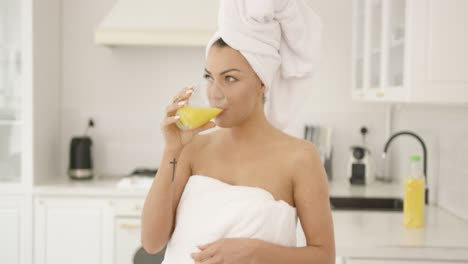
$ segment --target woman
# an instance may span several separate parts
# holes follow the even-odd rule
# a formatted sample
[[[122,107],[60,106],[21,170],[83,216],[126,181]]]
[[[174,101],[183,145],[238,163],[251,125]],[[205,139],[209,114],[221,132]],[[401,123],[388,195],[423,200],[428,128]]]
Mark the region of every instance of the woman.
[[[176,110],[188,103],[192,90],[189,86],[181,90],[167,108],[166,117],[161,125],[166,144],[160,167],[145,202],[142,220],[142,245],[150,253],[159,252],[167,244],[164,264],[207,263],[334,263],[335,259],[332,218],[329,205],[326,175],[314,145],[307,141],[290,136],[281,130],[291,117],[282,113],[291,114],[310,82],[310,76],[316,59],[314,47],[320,27],[319,20],[302,0],[277,1],[221,0],[218,22],[218,31],[207,46],[205,75],[208,85],[207,94],[211,106],[222,108],[223,112],[203,127],[189,131],[180,131],[175,124],[177,120]],[[296,247],[296,230],[297,216],[301,222],[307,241],[306,247]],[[216,126],[221,129],[202,135],[198,134]],[[264,111],[265,93],[268,100],[273,99]],[[285,109],[284,102],[294,104]]]

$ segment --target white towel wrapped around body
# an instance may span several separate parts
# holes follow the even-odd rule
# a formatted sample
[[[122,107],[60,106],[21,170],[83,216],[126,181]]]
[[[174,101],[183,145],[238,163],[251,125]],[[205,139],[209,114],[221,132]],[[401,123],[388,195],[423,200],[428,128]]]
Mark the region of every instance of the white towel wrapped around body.
[[[232,185],[211,177],[200,175],[191,175],[183,192],[177,210],[175,228],[171,238],[167,245],[163,264],[194,264],[191,253],[201,252],[196,246],[217,241],[224,238],[245,238],[258,239],[285,246],[293,247],[297,245],[296,233],[298,220],[297,209],[281,199],[277,201],[269,191],[258,187]]]

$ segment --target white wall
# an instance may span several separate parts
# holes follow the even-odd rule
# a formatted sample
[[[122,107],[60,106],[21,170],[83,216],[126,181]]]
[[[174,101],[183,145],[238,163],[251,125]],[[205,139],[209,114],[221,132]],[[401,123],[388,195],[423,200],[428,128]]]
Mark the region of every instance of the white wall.
[[[166,104],[176,90],[199,79],[204,63],[204,48],[117,48],[113,50],[107,48],[95,46],[92,39],[92,31],[113,4],[114,0],[97,1],[85,0],[81,1],[63,0],[63,7],[63,102],[62,143],[62,156],[61,165],[64,175],[68,162],[68,146],[71,135],[83,133],[87,117],[95,117],[96,127],[93,134],[96,171],[100,173],[122,174],[127,173],[136,166],[158,166],[163,144],[159,129],[159,123]],[[306,109],[296,117],[296,125],[286,131],[302,138],[304,122],[329,125],[335,129],[336,148],[334,169],[336,177],[343,177],[346,172],[349,145],[360,142],[359,129],[361,125],[367,125],[371,132],[368,140],[376,145],[382,144],[383,126],[382,114],[385,109],[383,105],[364,105],[351,102],[348,86],[350,77],[351,5],[349,1],[334,1],[334,5],[324,1],[312,1],[313,5],[324,20],[325,30],[323,64],[314,84],[311,88],[313,92]]]
[[[33,5],[34,14],[33,29],[34,35],[32,39],[33,43],[33,53],[34,57],[32,60],[34,70],[32,80],[34,87],[33,98],[34,96],[33,115],[33,125],[31,133],[34,137],[31,142],[27,141],[23,144],[31,144],[34,142],[33,150],[34,162],[32,170],[35,184],[48,181],[59,173],[59,165],[56,158],[60,152],[60,143],[57,139],[61,136],[60,131],[60,123],[62,119],[60,108],[61,80],[61,64],[62,60],[60,50],[62,44],[61,11],[61,0],[46,0],[39,3],[36,1]]]
[[[126,174],[137,166],[148,166],[157,167],[160,161],[163,142],[159,126],[165,107],[176,90],[180,89],[201,77],[203,67],[203,48],[119,48],[111,49],[94,45],[93,40],[93,29],[113,6],[114,0],[98,1],[87,0],[81,1],[63,0],[63,94],[62,105],[63,109],[61,166],[64,177],[68,163],[68,149],[71,136],[83,133],[89,116],[95,119],[96,127],[92,132],[96,173]]]
[[[159,126],[165,106],[176,90],[199,80],[204,63],[204,48],[122,48],[110,49],[94,45],[92,32],[94,28],[112,6],[115,0],[90,1],[63,0],[63,96],[62,101],[61,166],[64,178],[68,162],[68,145],[72,135],[81,134],[84,130],[87,118],[91,116],[97,121],[93,134],[96,171],[100,174],[125,174],[137,166],[159,167],[163,142]],[[350,93],[351,73],[351,0],[310,0],[317,13],[322,17],[324,24],[323,61],[313,85],[307,108],[297,114],[294,126],[286,132],[302,138],[304,123],[326,125],[334,128],[334,177],[346,177],[349,146],[360,142],[359,128],[365,124],[370,130],[368,139],[378,166],[381,166],[380,157],[386,137],[385,124],[385,112],[389,106],[382,104],[366,104],[352,102]],[[463,186],[468,186],[466,158],[462,155],[468,140],[468,121],[468,110],[451,107],[414,107],[404,106],[396,110],[395,130],[408,129],[418,132],[429,141],[429,174],[432,179],[438,179],[434,175],[441,174],[439,195],[441,203],[464,215],[468,208],[465,202],[468,198]],[[403,177],[408,158],[412,152],[411,148],[396,156],[396,151],[409,146],[417,149],[418,145],[411,140],[401,138],[392,146],[390,155],[397,158],[393,174],[397,181]],[[442,124],[446,133],[439,137],[439,128]],[[426,118],[428,113],[434,116],[430,119]]]

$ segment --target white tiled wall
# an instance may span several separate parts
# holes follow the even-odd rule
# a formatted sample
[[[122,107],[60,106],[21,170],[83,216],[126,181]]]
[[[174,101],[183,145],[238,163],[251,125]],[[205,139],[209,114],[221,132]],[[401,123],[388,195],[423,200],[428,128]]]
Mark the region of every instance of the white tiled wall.
[[[439,204],[467,220],[468,217],[468,154],[468,107],[438,106],[425,106],[405,105],[400,107],[396,112],[395,127],[396,130],[412,130],[422,137],[426,142],[428,149],[428,176],[431,189],[430,196],[435,197]],[[418,154],[422,153],[419,144],[414,140],[410,138],[402,138],[395,141],[399,156],[395,163],[396,166],[395,173],[400,179],[408,169],[409,163],[409,157],[414,153]]]

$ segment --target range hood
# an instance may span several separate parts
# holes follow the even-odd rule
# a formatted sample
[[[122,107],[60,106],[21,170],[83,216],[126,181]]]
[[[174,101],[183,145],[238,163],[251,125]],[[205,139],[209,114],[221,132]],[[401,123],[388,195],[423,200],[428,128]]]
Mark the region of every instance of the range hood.
[[[205,46],[216,29],[218,7],[219,5],[218,0],[204,0],[200,1],[188,0],[117,0],[114,6],[96,29],[94,39],[96,44],[110,46]]]

